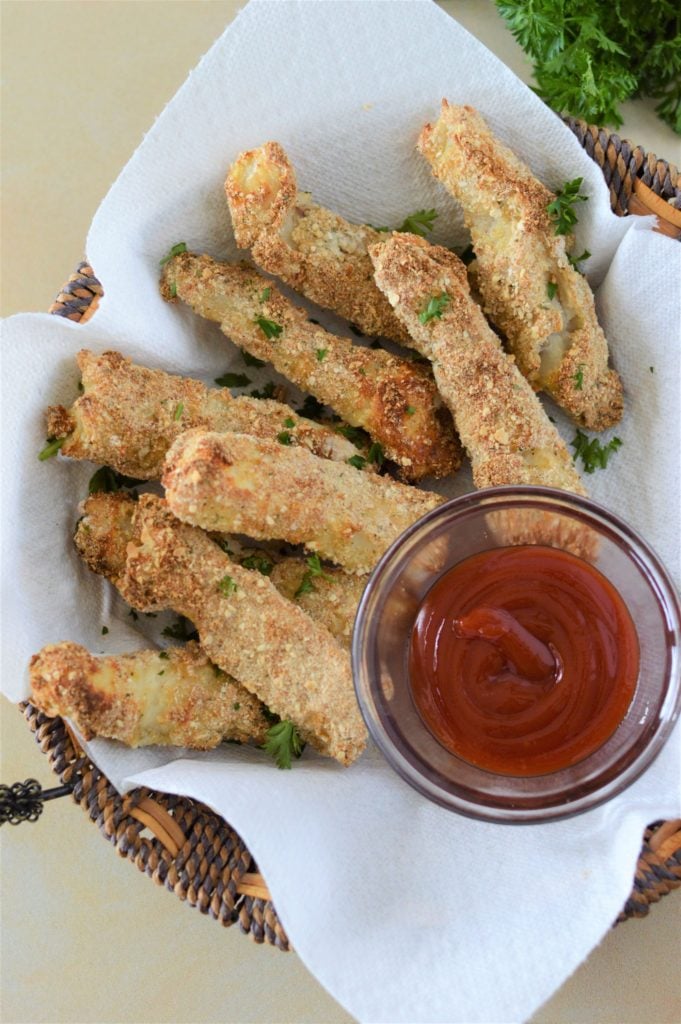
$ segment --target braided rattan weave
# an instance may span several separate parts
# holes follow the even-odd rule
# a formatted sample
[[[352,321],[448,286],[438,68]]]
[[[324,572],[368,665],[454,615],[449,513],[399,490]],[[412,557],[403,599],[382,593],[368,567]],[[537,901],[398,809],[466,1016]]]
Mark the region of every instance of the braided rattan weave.
[[[267,942],[287,951],[288,941],[252,856],[239,836],[225,822],[206,807],[188,799],[140,789],[122,798],[99,770],[83,754],[61,718],[49,719],[29,703],[24,705],[24,715],[53,771],[66,783],[73,784],[72,796],[122,856],[128,859],[158,883],[225,926],[236,923],[257,942]],[[598,163],[610,188],[612,209],[619,215],[626,215],[635,186],[639,180],[676,210],[681,210],[681,185],[676,167],[602,129],[568,117],[566,122],[589,155]],[[653,823],[646,831],[631,894],[617,920],[646,915],[650,905],[681,884],[681,821]],[[82,262],[56,299],[49,312],[81,322],[93,314],[103,290],[88,264]]]

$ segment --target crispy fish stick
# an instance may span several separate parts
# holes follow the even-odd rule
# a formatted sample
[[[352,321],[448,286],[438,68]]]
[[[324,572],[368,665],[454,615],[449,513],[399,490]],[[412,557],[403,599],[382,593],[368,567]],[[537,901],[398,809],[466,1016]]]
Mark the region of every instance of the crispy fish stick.
[[[253,572],[269,570],[272,583],[282,595],[300,606],[311,619],[325,627],[343,646],[348,646],[359,601],[367,581],[366,577],[353,575],[336,568],[324,568],[321,573],[305,559],[293,556],[278,556],[275,562],[266,552],[242,549],[231,536],[228,540],[229,554]],[[135,499],[125,492],[92,494],[86,501],[86,515],[77,533],[79,551],[91,569],[117,586],[125,572],[127,547],[134,537]]]
[[[118,740],[131,747],[156,744],[182,746],[198,749],[211,749],[226,739],[262,744],[269,726],[261,702],[211,663],[197,643],[162,651],[148,650],[123,655],[96,657],[75,643],[66,642],[45,647],[30,660],[30,678],[33,703],[48,715],[71,718],[87,740],[97,736]]]
[[[496,140],[477,111],[467,106],[451,106],[444,99],[439,120],[423,128],[418,145],[434,173],[463,207],[466,224],[471,232],[476,258],[476,281],[487,313],[504,334],[520,368],[536,390],[546,390],[580,425],[599,431],[620,421],[623,406],[622,385],[617,373],[608,367],[608,345],[595,313],[594,298],[586,280],[568,263],[565,235],[557,235],[546,208],[555,197],[509,149]]]
[[[209,433],[192,430],[177,440],[168,454],[163,480],[169,507],[179,519],[210,530],[242,532],[259,539],[272,538],[305,544],[307,548],[357,574],[370,572],[390,544],[412,523],[442,502],[441,496],[398,483],[388,478],[358,474],[354,467],[324,461],[300,449],[287,448],[245,435]]]
[[[235,564],[204,532],[179,522],[170,512],[163,500],[153,495],[142,495],[132,509],[132,538],[127,541],[124,571],[107,569],[124,598],[135,608],[148,612],[171,608],[190,619],[198,629],[201,645],[210,659],[263,701],[275,713],[294,722],[302,738],[324,754],[349,765],[364,749],[367,734],[355,699],[349,657],[325,628],[312,621],[300,608],[283,598],[266,576]],[[102,524],[96,520],[108,503],[92,500],[117,496],[96,494],[85,502],[85,512],[76,529],[75,544],[94,571],[102,571],[101,553],[120,549],[103,541],[108,523],[123,518],[105,511]]]
[[[82,374],[83,393],[68,410],[61,406],[49,407],[47,419],[47,437],[66,438],[60,452],[72,458],[84,459],[110,466],[122,473],[140,479],[160,478],[165,452],[180,433],[193,427],[244,432],[273,439],[284,433],[289,444],[306,446],[318,456],[345,461],[359,452],[352,444],[333,430],[301,417],[283,403],[242,396],[234,398],[227,389],[210,389],[200,382],[137,365],[117,352],[109,351],[98,355],[83,349],[76,358]]]
[[[453,414],[464,446],[471,457],[474,481],[477,487],[530,484],[561,488],[581,494],[585,492],[565,444],[549,420],[531,386],[518,369],[513,358],[504,353],[501,344],[470,295],[465,267],[452,252],[411,235],[394,233],[388,240],[370,250],[376,271],[376,280],[411,333],[415,346],[431,361],[438,387]]]
[[[290,557],[284,559],[275,565],[271,575],[272,583],[283,596],[297,604],[315,621],[323,624],[342,645],[349,648],[355,618],[360,599],[368,580],[367,576],[352,575],[337,568],[324,568],[321,573],[311,569],[306,559]]]
[[[231,166],[225,184],[237,244],[242,248],[251,248],[252,259],[264,270],[278,276],[293,288],[321,306],[332,310],[353,323],[367,334],[384,336],[409,346],[409,337],[384,297],[374,284],[372,266],[366,249],[380,240],[381,234],[370,226],[352,224],[336,214],[313,203],[310,195],[297,190],[295,172],[283,148],[277,142],[268,142],[257,149],[242,153]]]
[[[380,350],[369,350],[330,333],[308,320],[306,312],[294,306],[267,280],[248,268],[218,263],[209,257],[184,253],[173,258],[164,266],[162,292],[167,299],[179,298],[203,316],[220,324],[222,331],[257,358],[271,362],[277,370],[340,414],[351,425],[364,428],[383,448],[386,456],[397,463],[405,479],[416,480],[428,475],[443,476],[455,471],[460,463],[460,451],[449,414],[442,403],[428,369]]]

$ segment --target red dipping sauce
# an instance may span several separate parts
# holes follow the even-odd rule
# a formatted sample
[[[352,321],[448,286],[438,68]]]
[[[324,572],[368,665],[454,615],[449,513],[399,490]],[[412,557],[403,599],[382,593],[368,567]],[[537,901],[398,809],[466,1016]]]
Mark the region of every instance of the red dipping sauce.
[[[590,564],[566,552],[544,546],[518,546],[482,552],[460,562],[439,579],[425,596],[412,631],[409,654],[410,683],[415,703],[427,727],[448,750],[471,763],[499,775],[534,776],[565,769],[590,755],[614,733],[631,703],[639,672],[639,646],[635,626],[624,602],[610,582]]]

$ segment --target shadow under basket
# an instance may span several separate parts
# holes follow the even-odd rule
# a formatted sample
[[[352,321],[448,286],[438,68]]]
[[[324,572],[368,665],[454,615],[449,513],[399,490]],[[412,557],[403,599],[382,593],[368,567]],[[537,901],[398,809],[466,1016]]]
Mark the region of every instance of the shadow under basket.
[[[47,717],[28,702],[21,706],[27,722],[55,774],[121,856],[132,861],[153,880],[225,926],[237,924],[257,942],[266,942],[288,951],[288,939],[270,899],[268,888],[242,838],[221,818],[199,802],[142,788],[122,797],[85,755],[63,719]],[[681,239],[681,188],[677,168],[612,133],[572,118],[564,119],[591,158],[600,166],[610,190],[612,210],[618,215],[653,213],[658,216],[658,231]],[[650,905],[681,884],[681,820],[651,823],[645,833],[631,893],[616,921],[647,915]],[[82,262],[52,304],[50,312],[82,323],[92,315],[103,291],[91,268]]]

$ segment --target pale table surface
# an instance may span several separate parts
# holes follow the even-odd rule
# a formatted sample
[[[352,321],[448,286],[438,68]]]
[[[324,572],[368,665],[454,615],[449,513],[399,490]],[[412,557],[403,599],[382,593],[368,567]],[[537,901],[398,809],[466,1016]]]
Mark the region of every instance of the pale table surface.
[[[48,805],[40,824],[2,831],[2,858],[0,1007],[4,1024],[24,1022],[187,1022],[191,1023],[351,1022],[294,955],[254,945],[235,928],[227,930],[183,905],[120,859],[69,798]],[[45,309],[82,256],[87,229],[98,204],[148,128],[203,53],[233,17],[239,5],[230,1],[56,2],[6,0],[1,4],[3,96],[2,314]],[[678,965],[681,898],[674,893],[651,911],[649,918],[616,928],[564,986],[533,1018],[533,1023],[677,1024],[681,1019]],[[54,780],[19,713],[2,699],[2,782],[34,776],[47,786]],[[529,66],[490,3],[480,0],[452,0],[441,4],[527,81]],[[623,135],[677,164],[681,162],[680,139],[654,117],[651,103],[627,103]]]

